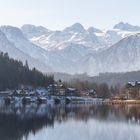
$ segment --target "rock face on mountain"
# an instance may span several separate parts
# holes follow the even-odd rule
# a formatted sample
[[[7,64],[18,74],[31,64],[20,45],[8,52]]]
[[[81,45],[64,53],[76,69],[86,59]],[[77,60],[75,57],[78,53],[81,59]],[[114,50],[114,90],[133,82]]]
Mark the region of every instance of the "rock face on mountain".
[[[125,31],[135,32],[136,31],[140,31],[140,27],[139,26],[135,26],[128,23],[121,22],[117,24],[114,26],[114,29],[119,29]]]
[[[44,56],[39,56],[35,54],[40,54],[40,53],[42,49],[39,46],[39,48],[27,40],[22,33],[19,28],[8,26],[2,26],[0,29],[0,51],[6,53],[6,51],[9,55],[11,57],[18,60],[22,61],[24,64],[26,60],[27,60],[31,68],[35,67],[44,72],[46,72],[52,70],[50,67],[45,66],[45,62],[42,61],[38,58]],[[45,50],[44,52],[46,53]]]
[[[129,36],[123,39],[117,43],[107,50],[101,54],[102,56],[106,57],[106,66],[110,66],[110,71],[115,71],[119,72],[124,71],[124,72],[126,71],[139,70],[140,68],[140,37],[140,33],[137,33],[137,34]]]
[[[47,34],[50,32],[49,30],[42,26],[38,26],[27,24],[26,24],[22,26],[21,29],[24,35],[28,38],[38,37],[42,35]]]
[[[119,22],[121,23],[116,24],[113,29],[106,30],[102,30],[92,27],[86,29],[79,23],[73,24],[72,26],[68,27],[61,31],[52,31],[42,26],[36,26],[28,24],[23,25],[20,29],[16,27],[8,26],[0,26],[0,51],[8,52],[11,57],[18,59],[24,62],[28,59],[30,67],[36,67],[44,72],[60,72],[73,74],[78,73],[87,73],[91,75],[96,75],[101,72],[122,72],[140,69],[140,58],[138,54],[140,54],[140,27],[131,25],[127,23]]]
[[[140,33],[137,34],[133,35],[132,35],[125,38],[120,41],[114,45],[110,47],[110,48],[98,53],[89,55],[83,58],[82,61],[78,62],[81,66],[84,65],[85,67],[84,71],[80,71],[82,72],[86,72],[91,75],[95,75],[99,73],[108,72],[124,72],[128,71],[139,70],[140,68],[140,58],[139,53],[140,55]],[[79,71],[82,70],[80,66]]]

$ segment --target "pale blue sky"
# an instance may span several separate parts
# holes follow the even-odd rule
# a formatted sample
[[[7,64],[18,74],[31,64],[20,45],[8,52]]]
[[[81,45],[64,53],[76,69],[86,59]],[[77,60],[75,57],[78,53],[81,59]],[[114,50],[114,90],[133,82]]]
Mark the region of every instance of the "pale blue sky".
[[[104,29],[107,28],[111,28],[112,26],[120,21],[128,22],[135,25],[140,25],[140,0],[0,0],[0,25],[7,24],[9,25],[20,26],[26,23],[28,23],[38,25],[43,25],[48,28],[56,30],[57,29],[62,29],[73,24],[74,23],[79,22],[84,25],[85,29],[86,28],[90,26],[93,26]]]

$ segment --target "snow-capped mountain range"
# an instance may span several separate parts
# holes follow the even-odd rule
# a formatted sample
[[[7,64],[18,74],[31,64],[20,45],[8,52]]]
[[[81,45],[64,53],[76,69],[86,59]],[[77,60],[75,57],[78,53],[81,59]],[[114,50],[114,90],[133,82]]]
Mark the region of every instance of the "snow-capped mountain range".
[[[10,57],[20,60],[24,62],[28,60],[30,67],[35,67],[40,70],[44,72],[60,72],[73,74],[80,73],[87,73],[90,75],[96,75],[101,72],[123,72],[135,70],[140,70],[140,27],[131,25],[127,23],[119,22],[121,23],[116,24],[113,29],[106,30],[102,30],[92,27],[85,29],[79,22],[61,31],[53,31],[46,28],[42,26],[36,26],[28,24],[24,25],[20,28],[9,26],[0,26],[0,51],[8,52]]]

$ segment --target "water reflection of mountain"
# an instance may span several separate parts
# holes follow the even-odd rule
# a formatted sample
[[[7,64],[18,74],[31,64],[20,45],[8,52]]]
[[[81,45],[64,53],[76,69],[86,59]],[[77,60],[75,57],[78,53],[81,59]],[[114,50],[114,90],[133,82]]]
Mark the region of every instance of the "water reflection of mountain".
[[[33,133],[34,134],[40,130],[44,127],[53,127],[53,126],[56,121],[61,123],[70,119],[81,120],[86,122],[89,119],[99,119],[103,121],[119,121],[132,122],[139,123],[140,115],[140,113],[139,106],[106,106],[78,105],[59,106],[43,105],[37,105],[35,104],[23,106],[17,105],[12,105],[12,104],[8,106],[2,105],[0,107],[0,140],[21,140],[23,136],[28,138],[29,133]]]

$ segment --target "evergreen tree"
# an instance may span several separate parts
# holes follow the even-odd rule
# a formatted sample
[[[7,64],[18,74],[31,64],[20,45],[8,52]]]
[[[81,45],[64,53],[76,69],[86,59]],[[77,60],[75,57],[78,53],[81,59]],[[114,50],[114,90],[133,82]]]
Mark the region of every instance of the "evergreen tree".
[[[17,88],[20,85],[29,85],[37,87],[38,86],[46,87],[47,86],[54,83],[54,78],[53,76],[49,76],[45,74],[42,73],[34,68],[32,69],[33,70],[29,69],[28,62],[26,61],[24,66],[22,62],[12,59],[10,59],[7,53],[2,53],[1,51],[0,56],[0,90],[11,89]]]

